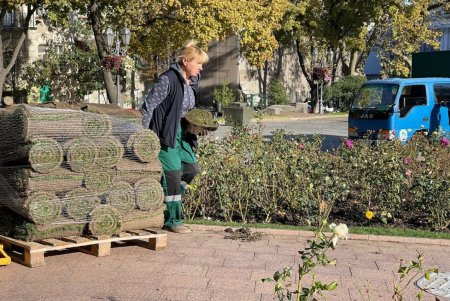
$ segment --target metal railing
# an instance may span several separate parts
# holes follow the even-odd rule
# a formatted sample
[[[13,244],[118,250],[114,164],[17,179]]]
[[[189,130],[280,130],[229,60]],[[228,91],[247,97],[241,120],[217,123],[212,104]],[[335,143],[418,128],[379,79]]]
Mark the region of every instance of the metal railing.
[[[13,12],[7,12],[4,17],[3,22],[3,29],[11,29],[22,28],[25,24],[27,13]],[[32,15],[29,22],[29,28],[34,28],[36,25],[35,19],[35,15]]]

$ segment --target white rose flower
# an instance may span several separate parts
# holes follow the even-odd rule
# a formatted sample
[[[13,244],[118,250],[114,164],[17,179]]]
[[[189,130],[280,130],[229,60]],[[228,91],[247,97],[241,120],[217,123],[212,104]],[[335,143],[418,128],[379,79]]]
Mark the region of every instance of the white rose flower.
[[[338,237],[339,238],[347,239],[348,237],[348,228],[346,224],[342,224],[342,223],[340,224],[334,228],[334,232]]]
[[[334,234],[333,233],[332,241],[333,247],[335,247],[338,240],[339,239],[347,239],[348,237],[348,228],[346,224],[342,224],[342,223],[336,226],[337,225],[333,223],[331,224],[330,225],[330,229],[332,229]]]

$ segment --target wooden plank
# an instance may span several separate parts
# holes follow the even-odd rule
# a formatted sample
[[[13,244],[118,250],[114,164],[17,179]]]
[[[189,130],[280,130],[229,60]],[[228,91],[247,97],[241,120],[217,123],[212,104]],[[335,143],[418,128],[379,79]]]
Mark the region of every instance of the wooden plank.
[[[7,248],[14,250],[11,255],[13,260],[20,263],[33,268],[38,267],[45,266],[44,254],[48,251],[71,249],[75,249],[99,257],[111,255],[111,243],[131,240],[135,243],[146,248],[158,251],[166,248],[167,242],[167,234],[151,229],[129,231],[132,233],[123,232],[117,237],[112,237],[108,235],[104,236],[88,236],[92,239],[86,237],[72,236],[64,237],[60,239],[48,239],[42,240],[45,245],[35,242],[25,242],[0,235],[0,242]],[[153,231],[159,233],[154,235]]]
[[[4,241],[11,244],[22,247],[22,248],[30,250],[44,249],[48,248],[46,246],[35,242],[27,242],[15,239],[0,235],[0,241]]]
[[[157,229],[147,228],[142,230],[155,234],[162,234],[167,233],[166,231],[159,229]]]
[[[148,232],[141,230],[128,230],[130,231],[125,231],[133,235],[138,235],[136,236],[144,235],[148,234]]]
[[[53,246],[51,247],[71,246],[73,243],[57,239],[50,238],[48,239],[40,240],[41,243],[46,245]]]
[[[86,235],[85,237],[95,240],[99,241],[100,240],[107,240],[112,237],[110,236],[112,235]]]
[[[30,251],[28,250],[24,250],[24,264],[28,266],[33,268],[36,267],[41,267],[45,266],[44,255],[44,251],[35,253],[30,253]]]
[[[154,238],[150,238],[149,241],[149,248],[152,250],[158,251],[163,250],[166,248],[167,244],[167,234],[165,234]]]
[[[79,236],[67,236],[69,237],[65,237],[61,238],[61,240],[78,244],[81,243],[90,242],[91,240],[87,238]]]
[[[125,232],[121,232],[120,234],[119,232],[119,237],[121,238],[125,237],[129,237],[133,235],[130,233]]]
[[[93,244],[89,246],[77,248],[81,251],[88,254],[99,257],[109,256],[111,251],[111,242],[98,242],[95,244]]]
[[[136,240],[136,244],[137,244],[143,247],[156,251],[164,250],[166,248],[167,244],[167,234],[154,234],[149,237],[149,238],[144,240],[141,236],[139,240]]]

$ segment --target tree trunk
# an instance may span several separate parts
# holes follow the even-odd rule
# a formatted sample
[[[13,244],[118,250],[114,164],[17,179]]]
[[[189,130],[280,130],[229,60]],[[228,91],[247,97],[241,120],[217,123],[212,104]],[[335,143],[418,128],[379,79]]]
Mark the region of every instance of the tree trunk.
[[[131,81],[130,85],[131,85],[130,95],[132,100],[131,104],[133,109],[135,109],[137,104],[136,104],[135,85],[135,70],[132,70],[131,73]]]
[[[356,71],[358,60],[358,53],[356,51],[352,51],[351,53],[350,51],[350,59],[349,68],[350,74],[348,75],[352,76],[357,75],[357,69]]]
[[[262,99],[264,107],[266,107],[268,106],[267,95],[267,86],[268,66],[268,61],[265,61],[264,66],[263,68],[259,68],[258,71],[258,75],[259,91],[262,97]]]
[[[107,46],[105,42],[102,34],[100,18],[100,12],[98,6],[97,0],[91,0],[89,7],[89,16],[99,56],[100,62],[103,62],[107,54]],[[110,103],[117,105],[118,103],[117,95],[116,91],[117,87],[113,80],[111,72],[103,68],[102,71],[104,79],[105,86],[107,97]]]
[[[284,52],[284,48],[281,44],[277,51],[278,58],[277,63],[277,67],[275,71],[274,77],[278,79],[281,76],[282,72],[283,58]]]
[[[310,72],[308,72],[303,55],[300,51],[300,42],[297,38],[295,41],[296,51],[301,69],[302,73],[306,79],[308,83],[310,88],[311,102],[312,106],[315,107],[317,102],[316,92],[317,88],[317,86],[314,82],[312,75],[312,64],[311,62]],[[311,48],[311,52],[312,54],[312,50]]]

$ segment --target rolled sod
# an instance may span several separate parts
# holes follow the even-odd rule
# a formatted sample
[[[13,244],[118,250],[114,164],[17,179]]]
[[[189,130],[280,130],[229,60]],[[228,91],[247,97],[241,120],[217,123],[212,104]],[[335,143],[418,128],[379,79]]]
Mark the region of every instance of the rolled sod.
[[[117,139],[113,137],[103,137],[95,140],[97,150],[96,163],[98,166],[105,167],[114,167],[121,159],[124,153],[124,149],[122,143]]]
[[[132,210],[135,206],[135,198],[134,191],[133,187],[129,184],[125,182],[115,182],[109,191],[105,193],[105,198],[106,202],[118,210],[123,214],[127,213]]]
[[[101,235],[112,235],[121,233],[123,223],[122,216],[118,210],[110,205],[100,205],[95,208],[90,212],[89,217],[88,229],[92,235],[100,236]]]
[[[41,225],[37,225],[33,223],[26,221],[22,223],[15,226],[14,231],[12,235],[13,238],[22,240],[27,241],[33,241],[51,238],[58,238],[70,236],[80,236],[84,232],[85,224],[72,223],[62,224]]]
[[[89,213],[97,206],[101,204],[101,200],[98,196],[91,193],[85,188],[80,187],[66,193],[63,199],[63,212],[70,218],[80,221],[87,220]]]
[[[106,192],[111,188],[113,176],[111,171],[105,170],[93,170],[95,171],[86,172],[85,175],[84,182],[84,186],[92,193],[98,194],[102,194]]]
[[[83,136],[94,137],[99,137],[109,135],[111,134],[112,127],[112,123],[110,117],[106,115],[97,114],[93,113],[84,113],[82,118],[83,126]]]
[[[61,164],[63,160],[63,150],[60,144],[55,140],[51,138],[34,138],[28,155],[28,159],[33,169],[34,170],[41,173],[48,173],[58,168]]]
[[[160,162],[157,158],[151,162],[147,163],[143,163],[136,161],[130,160],[123,157],[115,166],[116,170],[114,172],[114,181],[124,181],[133,184],[139,180],[146,178],[156,179],[154,180],[160,181],[162,174],[162,167]]]
[[[96,150],[96,146],[92,140],[88,138],[75,138],[68,141],[64,146],[66,161],[70,169],[75,172],[83,172],[88,171],[92,169],[96,161],[96,156],[97,152]]]
[[[64,110],[44,108],[34,107],[25,105],[21,105],[16,108],[10,119],[10,122],[17,136],[19,141],[27,141],[37,136],[40,137],[44,136],[51,138],[72,138],[80,136],[83,134],[82,127],[83,129],[82,117],[85,113],[73,110]]]
[[[25,202],[25,206],[28,218],[37,224],[47,224],[53,222],[61,214],[62,204],[59,198],[54,194],[46,192],[37,192],[32,194],[27,198]]]
[[[134,185],[135,194],[136,198],[136,204],[139,209],[147,211],[150,210],[155,210],[161,207],[161,204],[163,204],[164,198],[164,194],[163,189],[160,183],[153,179],[144,178],[138,181]]]
[[[83,174],[75,173],[61,167],[59,167],[50,173],[46,174],[35,172],[27,168],[20,166],[16,166],[12,167],[0,167],[0,173],[4,178],[9,186],[18,193],[24,193],[27,195],[34,191],[44,191],[56,193],[63,193],[82,186],[84,176]]]
[[[123,216],[123,224],[122,231],[135,230],[139,229],[152,228],[161,228],[164,222],[164,216],[163,212],[165,208],[165,204],[162,207],[154,211],[149,211],[133,210],[127,214]]]
[[[160,151],[160,143],[159,139],[154,132],[148,129],[140,129],[131,135],[127,142],[127,148],[130,153],[136,158],[142,162],[150,162],[156,159]]]

